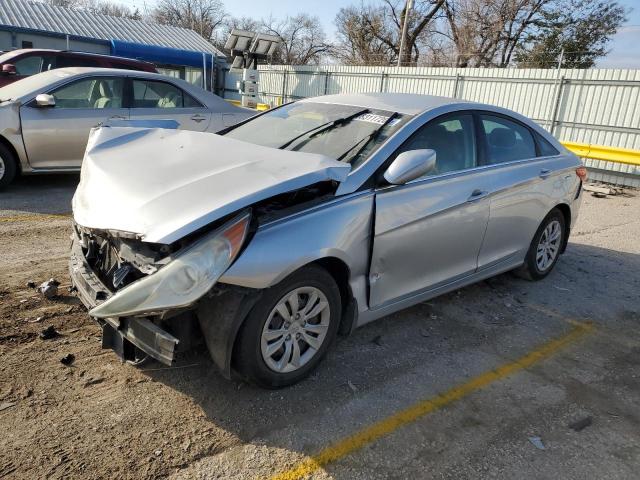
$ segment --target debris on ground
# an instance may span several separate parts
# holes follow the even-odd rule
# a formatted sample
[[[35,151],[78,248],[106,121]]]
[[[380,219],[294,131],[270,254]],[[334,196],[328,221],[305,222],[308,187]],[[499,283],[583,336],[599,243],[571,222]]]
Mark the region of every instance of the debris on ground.
[[[75,355],[70,353],[60,359],[60,363],[67,366],[71,365],[74,361],[75,359]]]
[[[42,322],[45,318],[44,316],[40,316],[33,319],[26,319],[25,321],[28,323],[38,323]]]
[[[26,284],[27,289],[28,288],[35,289],[36,287],[36,282],[32,281],[28,281]]]
[[[585,417],[569,424],[568,427],[577,432],[579,432],[593,423],[593,417],[591,416],[587,416]]]
[[[354,393],[358,391],[358,388],[349,380],[348,379],[347,383],[349,387]]]
[[[40,335],[39,335],[41,339],[46,340],[52,339],[57,337],[61,334],[56,330],[54,326],[50,325],[41,331]]]
[[[382,340],[382,336],[380,335],[378,335],[372,339],[372,343],[376,344],[378,346],[382,346],[383,344]]]
[[[528,439],[532,445],[534,445],[537,449],[541,450],[545,450],[546,449],[543,443],[541,438],[536,436],[532,436],[534,437],[529,437]]]
[[[159,450],[155,450],[154,454],[156,455],[154,456],[160,456],[162,454],[162,450],[158,449]]]
[[[14,402],[4,402],[0,403],[0,411],[2,411],[12,407],[16,405],[16,403]]]
[[[83,385],[85,387],[86,387],[99,384],[103,382],[104,382],[105,378],[103,377],[91,377],[93,378],[89,378]]]
[[[52,278],[47,281],[43,283],[38,287],[38,291],[47,299],[52,299],[58,295],[58,288],[60,284],[56,279]]]

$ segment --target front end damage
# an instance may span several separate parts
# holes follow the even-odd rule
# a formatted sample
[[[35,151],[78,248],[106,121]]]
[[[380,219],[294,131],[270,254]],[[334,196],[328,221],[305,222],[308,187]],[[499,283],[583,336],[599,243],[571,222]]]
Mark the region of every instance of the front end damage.
[[[279,151],[207,134],[183,131],[102,127],[93,132],[85,156],[80,183],[73,200],[74,227],[69,267],[72,284],[90,315],[103,328],[102,347],[113,349],[123,361],[137,362],[148,356],[171,366],[183,352],[204,341],[216,366],[229,378],[233,343],[242,321],[260,294],[259,290],[217,283],[219,279],[249,242],[261,219],[330,194],[347,175],[350,167],[322,156]]]
[[[154,258],[147,256],[148,252],[140,253],[131,247],[132,241],[127,242],[121,239],[113,239],[105,232],[94,233],[75,225],[71,241],[71,253],[69,261],[69,269],[72,285],[86,308],[90,311],[111,298],[121,289],[137,279],[155,271]],[[171,333],[166,325],[170,319],[167,311],[161,314],[147,317],[115,317],[99,319],[94,317],[103,330],[102,347],[113,349],[123,361],[137,362],[149,355],[166,365],[172,365],[176,358],[180,341],[180,332]],[[194,321],[183,317],[182,321],[191,323]],[[130,255],[123,258],[126,253]]]

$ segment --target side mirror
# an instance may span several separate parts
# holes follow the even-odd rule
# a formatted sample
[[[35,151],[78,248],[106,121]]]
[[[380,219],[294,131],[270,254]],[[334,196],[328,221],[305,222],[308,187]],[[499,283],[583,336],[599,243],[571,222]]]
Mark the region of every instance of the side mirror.
[[[35,100],[38,107],[54,107],[56,104],[55,98],[52,95],[48,94],[40,94],[38,95],[37,95]]]
[[[11,64],[6,64],[2,65],[2,74],[5,75],[16,75],[17,71],[15,65]]]
[[[434,170],[436,166],[436,152],[431,149],[420,149],[403,152],[396,157],[396,158],[384,173],[385,180],[391,184],[401,185],[416,179]]]

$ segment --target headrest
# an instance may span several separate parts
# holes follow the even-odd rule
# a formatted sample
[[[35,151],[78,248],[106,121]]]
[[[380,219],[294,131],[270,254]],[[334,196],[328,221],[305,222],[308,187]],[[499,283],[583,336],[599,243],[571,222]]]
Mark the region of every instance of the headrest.
[[[491,146],[505,148],[513,147],[516,143],[515,131],[507,128],[494,128],[488,136],[488,141]]]

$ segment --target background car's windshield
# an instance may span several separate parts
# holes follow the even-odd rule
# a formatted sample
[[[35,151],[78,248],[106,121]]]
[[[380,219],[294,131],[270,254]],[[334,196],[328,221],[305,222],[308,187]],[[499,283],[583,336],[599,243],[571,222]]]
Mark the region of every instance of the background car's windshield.
[[[280,148],[286,145],[285,149],[290,150],[321,154],[337,159],[345,155],[342,159],[353,164],[361,163],[372,151],[398,129],[408,119],[407,115],[396,114],[392,112],[353,106],[306,102],[298,102],[273,110],[229,131],[225,135],[229,137],[269,147]],[[331,122],[355,115],[350,121],[330,126]],[[373,140],[367,142],[370,135],[382,127]],[[314,129],[318,129],[319,133],[313,135]],[[360,155],[353,156],[362,148]],[[328,126],[325,130],[320,129],[324,125]],[[303,135],[311,130],[311,135]]]

